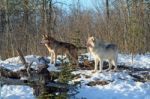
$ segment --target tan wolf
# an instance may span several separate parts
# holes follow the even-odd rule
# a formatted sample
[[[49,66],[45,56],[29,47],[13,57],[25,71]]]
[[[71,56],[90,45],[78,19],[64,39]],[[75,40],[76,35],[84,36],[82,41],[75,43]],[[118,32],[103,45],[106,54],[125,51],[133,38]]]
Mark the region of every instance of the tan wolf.
[[[93,55],[95,62],[95,67],[94,72],[98,70],[98,62],[99,64],[99,68],[101,73],[102,71],[103,65],[103,61],[106,60],[108,60],[109,64],[109,68],[107,70],[111,69],[113,64],[115,66],[114,70],[118,69],[117,68],[117,62],[118,50],[117,45],[114,44],[101,42],[100,40],[96,39],[92,36],[90,36],[89,38],[88,36],[87,44],[87,48],[89,52]]]
[[[78,64],[78,50],[76,46],[70,43],[62,42],[57,40],[50,36],[45,34],[46,35],[42,35],[43,37],[41,43],[42,44],[44,44],[50,53],[51,55],[51,63],[53,64],[54,63],[55,64],[56,63],[57,55],[59,54],[63,55],[61,54],[64,54],[70,57],[71,59],[72,57],[72,59],[76,64],[77,66]]]

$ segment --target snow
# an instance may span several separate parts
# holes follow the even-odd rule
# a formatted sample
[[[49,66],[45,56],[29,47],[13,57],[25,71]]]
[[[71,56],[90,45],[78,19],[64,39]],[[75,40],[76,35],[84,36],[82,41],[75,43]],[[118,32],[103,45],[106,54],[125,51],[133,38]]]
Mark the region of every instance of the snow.
[[[60,72],[60,69],[59,71],[57,67],[54,66],[56,65],[50,64],[49,65],[48,69],[47,67],[48,71],[55,71]]]
[[[146,83],[138,82],[134,81],[132,77],[125,70],[116,72],[108,71],[109,72],[103,71],[102,73],[96,72],[94,73],[90,70],[80,70],[72,72],[74,74],[79,74],[80,76],[81,77],[72,80],[71,82],[73,83],[79,81],[81,82],[81,86],[79,87],[78,88],[79,93],[74,96],[78,99],[84,98],[87,99],[134,99],[150,99],[150,82],[144,82]],[[0,99],[35,99],[35,97],[33,94],[33,89],[27,86],[23,86],[5,85],[1,88],[1,97]],[[149,53],[144,55],[138,55],[140,54],[135,55],[134,58],[133,65],[131,59],[131,55],[125,54],[119,54],[118,57],[118,64],[124,64],[128,66],[143,68],[150,68],[150,55]],[[23,65],[21,65],[21,60],[20,62],[19,57],[14,57],[4,60],[0,60],[0,66],[2,66],[11,70],[15,71],[21,68],[23,68]],[[32,67],[32,68],[36,68],[36,64],[41,64],[43,63],[37,59],[41,56],[32,55],[28,55],[26,56],[25,57],[26,61],[29,63],[33,62]],[[103,85],[88,86],[87,83],[88,83],[92,81],[100,81],[98,80],[102,81],[104,80],[109,82],[109,84]],[[48,70],[51,71],[59,71],[59,69],[53,65],[51,64],[49,64],[49,66]],[[83,54],[89,56],[88,58],[89,60],[93,60],[93,58],[89,53]],[[59,59],[58,61],[57,59],[57,63],[60,63]],[[50,57],[47,58],[50,60]]]
[[[126,65],[131,66],[137,68],[135,67],[144,68],[150,68],[150,54],[149,53],[145,55],[138,55],[140,54],[134,55],[133,64],[132,63],[132,56],[131,55],[123,54],[119,54],[118,57],[119,57],[118,60],[119,64],[123,64],[122,63]]]
[[[35,97],[33,95],[33,89],[27,86],[19,86],[9,85],[11,86],[4,85],[1,90],[2,90],[1,95],[2,95],[2,99],[35,99]]]
[[[80,72],[78,70],[78,72],[74,72],[74,74],[79,74],[79,72],[81,76],[81,78],[72,81],[74,81],[74,82],[78,81],[82,81],[81,89],[80,87],[79,90],[79,94],[75,95],[80,99],[82,98],[89,99],[120,99],[121,96],[121,99],[150,99],[150,93],[149,95],[150,89],[150,82],[143,83],[141,82],[135,82],[131,76],[130,76],[125,72],[109,72],[97,73],[93,73],[90,71],[85,71],[87,72],[81,70]],[[87,86],[86,84],[92,81],[99,81],[97,80],[101,80],[114,81],[112,82],[111,82],[107,85],[102,86],[102,85],[91,86]],[[87,76],[91,76],[91,78],[85,78],[85,74]]]
[[[142,85],[141,85],[138,87],[135,87],[136,85],[134,86],[129,84],[123,83],[124,84],[120,83],[122,84],[115,84],[117,85],[111,84],[110,84],[106,86],[96,86],[92,87],[86,86],[81,87],[80,92],[77,96],[79,99],[83,98],[88,99],[150,99],[150,96],[148,92],[149,90],[145,88],[146,90],[141,89],[141,87],[147,87]],[[138,83],[137,85],[138,86]],[[128,88],[125,88],[126,87]],[[134,88],[131,88],[132,87]]]

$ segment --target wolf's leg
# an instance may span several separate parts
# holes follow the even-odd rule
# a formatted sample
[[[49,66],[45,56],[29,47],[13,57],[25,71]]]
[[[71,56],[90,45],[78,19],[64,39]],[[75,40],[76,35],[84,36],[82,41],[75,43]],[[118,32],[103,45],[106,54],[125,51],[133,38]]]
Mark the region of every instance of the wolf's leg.
[[[50,64],[54,63],[53,62],[53,52],[49,53],[52,55],[50,55],[51,59]]]
[[[109,60],[108,64],[109,62],[109,68],[106,70],[111,70],[112,66],[112,62],[111,61],[113,60]]]
[[[72,56],[69,51],[66,51],[67,56],[69,60],[69,65],[71,62],[72,66],[71,64],[71,69],[75,69],[75,66],[73,65],[74,63],[74,60]],[[73,62],[73,63],[72,63],[72,62]]]
[[[95,67],[94,71],[97,71],[98,69],[98,65],[99,59],[97,58],[95,58]]]
[[[54,57],[54,64],[56,64],[57,59],[57,55],[58,55],[56,50]]]
[[[112,60],[111,63],[115,66],[114,70],[117,70],[117,61],[116,60]]]
[[[76,64],[78,67],[79,65],[78,58],[78,54],[76,50],[75,49],[73,50],[69,50],[68,53],[73,61],[75,65]]]
[[[79,65],[78,58],[73,56],[71,57],[73,61],[73,64],[76,66],[74,67],[76,70]]]
[[[78,68],[79,65],[78,58],[76,58],[74,59],[77,66]]]
[[[100,59],[100,63],[99,68],[100,70],[98,71],[102,72],[103,66],[103,59]]]
[[[78,62],[78,56],[75,54],[70,54],[73,61],[77,64]]]
[[[114,65],[115,67],[114,69],[116,72],[117,68],[117,62],[118,56],[118,52],[117,50],[115,56],[114,61]]]
[[[73,57],[73,58],[78,68],[79,64],[78,59],[78,54],[76,52],[74,56]]]
[[[56,53],[52,52],[51,60],[51,64],[54,64],[55,62],[55,54]]]

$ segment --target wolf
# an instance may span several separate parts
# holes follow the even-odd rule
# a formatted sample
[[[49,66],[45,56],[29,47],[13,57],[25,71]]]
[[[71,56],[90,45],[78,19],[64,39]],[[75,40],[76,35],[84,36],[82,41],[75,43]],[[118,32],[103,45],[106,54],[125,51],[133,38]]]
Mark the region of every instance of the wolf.
[[[115,66],[114,70],[117,70],[117,61],[118,53],[118,49],[117,45],[114,44],[101,42],[101,41],[97,39],[92,36],[90,36],[89,38],[88,36],[87,44],[87,48],[90,53],[94,56],[95,66],[94,72],[98,70],[98,62],[99,64],[99,68],[100,70],[98,71],[102,72],[103,65],[103,61],[106,60],[108,60],[109,66],[110,67],[106,70],[110,70],[112,67],[113,64]]]
[[[50,53],[51,55],[51,64],[55,64],[56,63],[57,55],[59,54],[63,55],[61,54],[64,54],[70,57],[74,61],[77,66],[78,64],[78,50],[76,46],[70,43],[64,42],[59,41],[50,36],[46,34],[44,34],[43,36],[42,34],[42,39],[41,44],[44,44]]]

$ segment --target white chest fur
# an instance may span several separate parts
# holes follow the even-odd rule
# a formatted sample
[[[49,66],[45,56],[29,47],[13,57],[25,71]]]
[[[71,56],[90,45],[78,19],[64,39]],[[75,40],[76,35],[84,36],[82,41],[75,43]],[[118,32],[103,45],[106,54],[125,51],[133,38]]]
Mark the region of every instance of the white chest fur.
[[[45,45],[47,48],[49,52],[54,52],[54,50],[50,48],[46,43]]]

